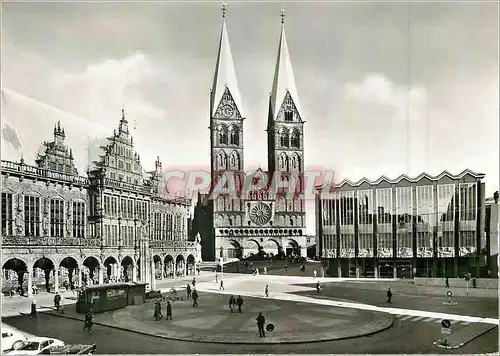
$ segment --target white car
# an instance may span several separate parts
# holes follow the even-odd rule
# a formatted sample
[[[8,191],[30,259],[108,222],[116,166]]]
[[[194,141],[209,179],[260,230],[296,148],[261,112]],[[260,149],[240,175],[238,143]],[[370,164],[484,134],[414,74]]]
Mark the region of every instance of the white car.
[[[62,341],[57,339],[42,337],[36,337],[23,341],[21,345],[16,345],[15,349],[5,352],[5,354],[12,355],[35,355],[42,354],[50,348],[54,346],[63,346],[66,344]]]
[[[27,339],[26,337],[19,333],[11,330],[5,329],[2,332],[1,347],[1,351],[4,352],[16,346]]]

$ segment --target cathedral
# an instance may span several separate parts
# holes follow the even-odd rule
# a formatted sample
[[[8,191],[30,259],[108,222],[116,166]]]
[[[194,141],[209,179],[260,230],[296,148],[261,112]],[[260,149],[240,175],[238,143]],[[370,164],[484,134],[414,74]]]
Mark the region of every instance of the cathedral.
[[[202,240],[202,257],[204,261],[249,257],[256,254],[267,255],[300,255],[305,256],[307,252],[306,221],[304,202],[299,196],[303,182],[304,164],[304,124],[285,33],[284,10],[281,15],[281,29],[276,64],[269,101],[267,125],[268,159],[268,171],[258,170],[252,173],[246,173],[244,163],[244,130],[245,114],[242,110],[242,99],[239,91],[226,23],[226,11],[223,7],[223,20],[212,89],[210,93],[210,141],[212,186],[216,186],[222,177],[229,174],[235,177],[236,194],[200,194],[194,211],[193,233],[199,233]],[[271,181],[278,174],[281,180],[296,182],[293,189],[298,194],[288,194],[283,190],[271,189],[270,184],[248,191],[242,188],[242,182]]]

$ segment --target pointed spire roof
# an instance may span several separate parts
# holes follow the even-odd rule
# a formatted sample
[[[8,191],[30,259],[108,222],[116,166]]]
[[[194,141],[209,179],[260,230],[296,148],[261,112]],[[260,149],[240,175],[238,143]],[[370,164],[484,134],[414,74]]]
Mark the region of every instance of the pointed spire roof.
[[[278,52],[270,101],[270,110],[273,120],[276,120],[281,106],[285,98],[287,91],[288,91],[292,99],[299,114],[302,115],[302,112],[298,96],[292,65],[287,43],[284,23],[285,11],[283,9],[281,15],[282,21],[281,19],[282,26]]]
[[[223,21],[218,52],[213,84],[211,94],[211,116],[214,115],[225,91],[227,86],[240,114],[242,109],[241,104],[241,99],[235,71],[233,59],[229,41],[225,18],[226,9],[226,5],[224,4],[222,9],[223,13]]]

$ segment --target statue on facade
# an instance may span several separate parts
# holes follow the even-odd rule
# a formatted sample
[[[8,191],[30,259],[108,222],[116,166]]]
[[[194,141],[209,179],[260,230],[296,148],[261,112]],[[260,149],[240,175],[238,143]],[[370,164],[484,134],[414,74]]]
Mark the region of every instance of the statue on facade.
[[[195,240],[197,244],[201,244],[201,236],[199,232],[198,232],[195,237]]]
[[[45,215],[42,220],[42,228],[44,233],[47,234],[48,234],[49,228],[49,217],[46,215]]]

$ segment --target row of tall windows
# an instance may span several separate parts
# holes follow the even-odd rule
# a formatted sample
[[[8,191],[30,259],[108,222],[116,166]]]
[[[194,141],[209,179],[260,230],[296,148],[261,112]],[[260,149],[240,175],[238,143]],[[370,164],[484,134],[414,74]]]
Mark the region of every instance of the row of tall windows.
[[[118,227],[117,225],[106,225],[104,226],[105,234],[105,238],[104,238],[106,247],[107,246],[119,246],[119,242]]]
[[[373,202],[374,190],[360,190],[355,192],[356,196],[358,212],[358,245],[360,254],[366,254],[373,246],[372,230],[373,214],[377,213],[377,250],[379,256],[387,255],[392,257],[393,238],[392,233],[392,217],[396,218],[397,236],[396,234],[397,257],[413,257],[413,217],[416,216],[417,228],[416,244],[417,250],[417,257],[432,257],[434,248],[437,248],[438,257],[453,257],[455,248],[455,209],[458,205],[461,230],[459,232],[460,256],[466,256],[477,250],[476,232],[477,206],[477,183],[463,183],[458,186],[451,184],[445,184],[436,186],[417,186],[415,190],[416,196],[414,201],[413,191],[411,187],[400,187],[375,190],[376,204],[374,210]],[[354,191],[339,192],[337,199],[322,200],[322,214],[323,226],[335,226],[337,215],[341,226],[349,226],[354,224],[353,213]],[[341,234],[341,248],[349,248],[351,244],[351,234]],[[437,230],[437,238],[435,247],[433,239],[435,227]]]
[[[135,205],[133,199],[122,198],[118,201],[118,197],[114,197],[105,195],[104,198],[104,214],[108,216],[114,217],[118,217],[121,212],[121,218],[130,219],[134,219],[135,217],[134,213],[137,214],[137,218],[140,219],[147,220],[149,212],[149,205],[147,201],[135,201]],[[134,204],[135,206],[135,212],[134,209]]]
[[[182,215],[178,214],[155,212],[153,218],[153,239],[158,240],[173,240],[177,237],[182,236],[186,236],[186,225]]]
[[[2,193],[1,198],[1,216],[2,236],[9,236],[13,235],[13,227],[14,223],[13,216],[13,197],[11,193]]]
[[[121,226],[120,229],[122,245],[125,246],[129,247],[133,247],[134,245],[134,227],[132,226]]]

